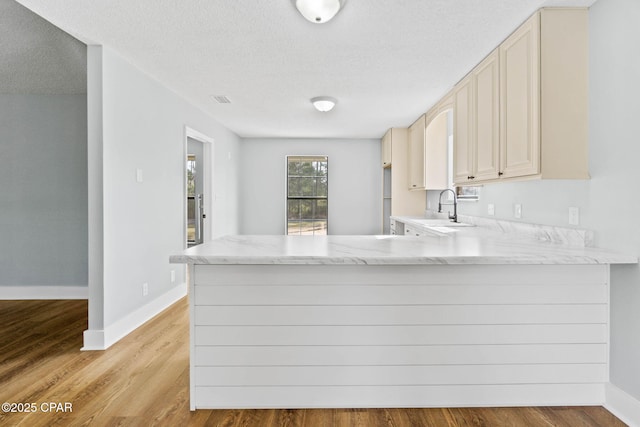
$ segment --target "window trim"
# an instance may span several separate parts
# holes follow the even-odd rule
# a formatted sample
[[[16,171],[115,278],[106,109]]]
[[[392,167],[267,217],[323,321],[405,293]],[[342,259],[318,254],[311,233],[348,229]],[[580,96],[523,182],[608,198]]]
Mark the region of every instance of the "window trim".
[[[284,202],[284,234],[287,236],[295,236],[295,234],[289,234],[288,231],[289,220],[288,215],[288,203],[290,199],[301,199],[326,200],[327,202],[326,235],[329,235],[329,211],[328,207],[329,193],[329,185],[328,168],[329,156],[325,154],[292,154],[288,155],[285,155],[284,162],[284,189],[285,193]],[[327,193],[326,197],[297,197],[289,198],[289,157],[299,158],[324,158],[327,164]]]

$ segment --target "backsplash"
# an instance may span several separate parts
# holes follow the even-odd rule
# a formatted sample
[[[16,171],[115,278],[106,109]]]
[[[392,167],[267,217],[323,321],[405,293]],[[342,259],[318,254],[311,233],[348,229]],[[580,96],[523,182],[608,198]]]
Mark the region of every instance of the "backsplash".
[[[463,215],[458,215],[459,222],[467,223],[505,233],[521,235],[521,236],[538,240],[571,246],[586,247],[593,246],[593,232],[589,230],[573,228],[569,228],[528,223],[478,217]]]

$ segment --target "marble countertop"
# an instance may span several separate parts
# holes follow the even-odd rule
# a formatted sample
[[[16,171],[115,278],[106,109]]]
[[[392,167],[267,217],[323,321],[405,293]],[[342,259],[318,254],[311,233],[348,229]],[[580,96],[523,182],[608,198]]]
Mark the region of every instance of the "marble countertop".
[[[531,239],[515,238],[507,233],[499,233],[484,227],[462,227],[456,232],[445,235],[405,236],[344,236],[340,235],[322,236],[244,235],[226,236],[186,250],[169,258],[171,263],[208,264],[335,264],[400,265],[423,264],[605,264],[638,263],[637,257],[589,247],[577,247]]]

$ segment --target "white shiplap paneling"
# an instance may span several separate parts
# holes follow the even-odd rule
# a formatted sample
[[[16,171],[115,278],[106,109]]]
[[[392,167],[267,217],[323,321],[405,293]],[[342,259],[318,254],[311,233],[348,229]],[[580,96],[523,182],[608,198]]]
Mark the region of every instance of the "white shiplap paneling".
[[[595,404],[601,402],[603,386],[608,376],[607,354],[608,342],[608,267],[596,265],[438,266],[303,266],[269,265],[261,266],[197,265],[192,306],[193,321],[192,388],[196,407],[258,407],[498,405],[525,404]],[[549,389],[573,391],[571,398]]]

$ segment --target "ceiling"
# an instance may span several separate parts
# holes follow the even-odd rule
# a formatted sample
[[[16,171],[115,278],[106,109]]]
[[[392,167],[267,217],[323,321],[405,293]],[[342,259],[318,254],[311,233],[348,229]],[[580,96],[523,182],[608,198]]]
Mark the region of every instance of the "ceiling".
[[[85,43],[104,45],[118,52],[141,69],[207,112],[226,127],[243,137],[348,138],[379,138],[390,127],[406,127],[451,89],[453,85],[533,12],[540,7],[554,5],[588,6],[596,0],[349,0],[343,10],[331,21],[320,26],[302,19],[290,0],[110,0],[18,0],[22,4]],[[327,114],[314,111],[309,99],[320,94],[338,98],[337,108]],[[217,104],[212,95],[225,95],[231,104]]]

